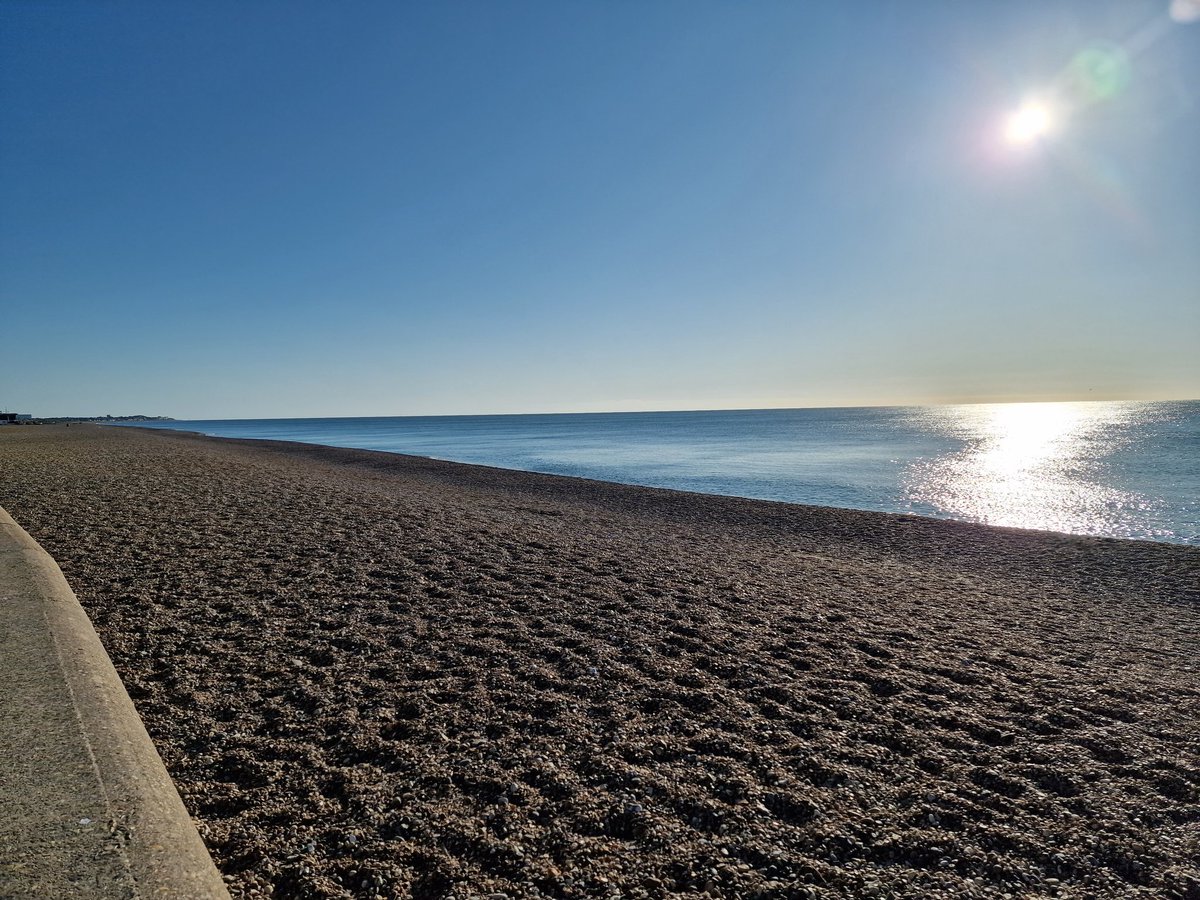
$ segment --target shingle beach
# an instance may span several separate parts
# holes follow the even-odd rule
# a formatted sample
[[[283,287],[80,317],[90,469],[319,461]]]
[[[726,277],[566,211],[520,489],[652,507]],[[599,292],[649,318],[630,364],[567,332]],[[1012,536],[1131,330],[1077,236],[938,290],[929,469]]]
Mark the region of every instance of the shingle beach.
[[[0,427],[0,504],[56,558],[93,622],[234,897],[1135,897],[1200,898],[1200,548],[1017,531],[925,519],[677,493],[369,452],[97,426]]]

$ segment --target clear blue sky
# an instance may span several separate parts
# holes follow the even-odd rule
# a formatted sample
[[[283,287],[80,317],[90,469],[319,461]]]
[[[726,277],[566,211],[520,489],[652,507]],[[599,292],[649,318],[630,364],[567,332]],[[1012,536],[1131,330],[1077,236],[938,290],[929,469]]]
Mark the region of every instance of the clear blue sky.
[[[1200,397],[1200,25],[1172,22],[1165,0],[826,2],[264,2],[5,2],[0,14],[0,407],[37,414],[150,413],[186,418],[852,405],[1012,399]],[[1088,51],[1119,62],[1111,96],[1056,108],[1053,133],[1020,147],[1003,140],[1003,119],[1030,95],[1063,89]]]

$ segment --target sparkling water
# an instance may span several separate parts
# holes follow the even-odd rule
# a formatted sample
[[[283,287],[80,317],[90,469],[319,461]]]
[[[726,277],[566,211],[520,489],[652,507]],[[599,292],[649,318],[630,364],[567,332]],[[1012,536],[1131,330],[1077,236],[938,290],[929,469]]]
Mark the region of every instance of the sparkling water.
[[[1200,545],[1200,401],[994,404],[930,407],[711,411],[693,412],[239,420],[144,423],[143,427],[173,428],[226,437],[283,440],[411,454],[498,467],[708,493],[867,510],[916,514],[1009,526]]]

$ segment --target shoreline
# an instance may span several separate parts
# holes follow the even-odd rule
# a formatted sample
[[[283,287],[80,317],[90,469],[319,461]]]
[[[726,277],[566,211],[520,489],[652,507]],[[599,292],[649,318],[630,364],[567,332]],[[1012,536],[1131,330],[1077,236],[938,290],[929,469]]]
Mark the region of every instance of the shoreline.
[[[1160,542],[1078,536],[640,487],[311,444],[216,438],[164,429],[47,427],[0,432],[0,502],[57,559],[94,624],[234,896],[437,897],[490,894],[524,897],[813,896],[1128,896],[1139,891],[1188,899],[1200,891],[1200,782],[1193,714],[1200,698],[1200,548]]]
[[[1089,534],[993,524],[955,517],[827,505],[714,493],[626,482],[468,462],[439,457],[397,451],[350,447],[302,441],[213,435],[202,432],[168,428],[149,428],[137,425],[111,426],[105,423],[93,423],[101,427],[115,427],[124,430],[133,429],[148,433],[165,433],[186,435],[206,440],[238,443],[265,448],[290,448],[378,455],[409,460],[417,460],[496,473],[508,473],[650,492],[659,492],[704,500],[727,500],[812,511],[819,510],[936,523],[948,523],[993,531],[1032,535],[1046,535],[1056,538],[1148,544],[1182,548],[1200,551],[1200,545],[1179,541],[1158,540],[1150,538]]]

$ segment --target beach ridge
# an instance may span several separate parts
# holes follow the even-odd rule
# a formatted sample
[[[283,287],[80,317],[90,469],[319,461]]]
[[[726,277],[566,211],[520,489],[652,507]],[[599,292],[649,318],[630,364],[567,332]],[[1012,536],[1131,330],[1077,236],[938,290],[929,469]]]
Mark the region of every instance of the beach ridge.
[[[1200,551],[1193,547],[1000,529],[953,522],[678,493],[361,451],[99,427],[26,428],[0,432],[0,500],[57,558],[88,612],[234,896],[441,897],[472,895],[669,897],[1018,896],[1129,896],[1144,892],[1189,900],[1200,890],[1195,713],[1200,703]]]

